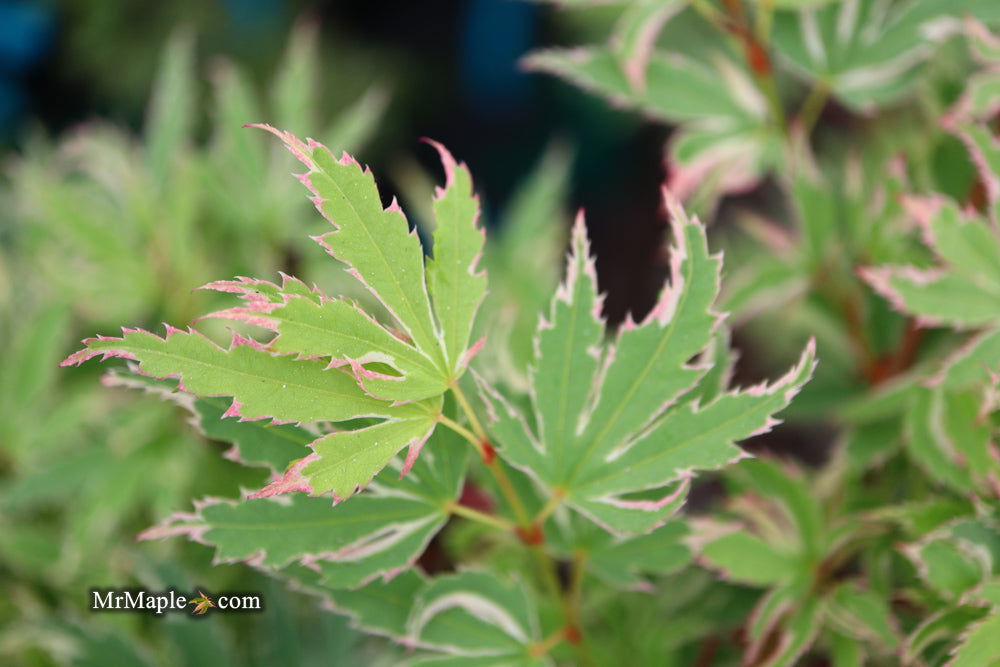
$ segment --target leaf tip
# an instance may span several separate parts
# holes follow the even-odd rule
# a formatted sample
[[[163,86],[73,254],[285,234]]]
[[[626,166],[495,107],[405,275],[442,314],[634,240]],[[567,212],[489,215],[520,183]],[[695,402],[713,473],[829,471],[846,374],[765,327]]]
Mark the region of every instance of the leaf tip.
[[[320,459],[318,454],[314,452],[297,461],[285,471],[283,475],[260,490],[249,495],[250,499],[265,498],[289,493],[302,492],[311,493],[313,489],[307,478],[303,475],[303,471],[309,464]]]
[[[265,123],[252,123],[242,126],[246,127],[263,130],[272,134],[281,140],[292,154],[301,162],[311,169],[314,165],[313,161],[309,158],[308,153],[312,148],[290,132],[280,130],[269,124]]]
[[[429,145],[436,150],[442,163],[445,173],[445,190],[454,183],[454,172],[458,165],[452,154],[444,145],[437,141],[427,137],[421,137],[420,141]],[[437,194],[440,197],[440,188]]]

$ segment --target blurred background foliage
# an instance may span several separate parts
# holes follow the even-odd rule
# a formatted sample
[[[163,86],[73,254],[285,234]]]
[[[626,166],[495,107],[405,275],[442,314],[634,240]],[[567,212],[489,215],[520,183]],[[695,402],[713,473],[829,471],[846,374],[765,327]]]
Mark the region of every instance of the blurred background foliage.
[[[159,50],[134,41],[112,21],[104,38],[95,34],[95,16],[111,6],[90,2],[92,11],[79,26],[86,40],[65,22],[62,47],[80,51],[69,59],[98,84],[92,94],[109,99],[129,116],[129,95],[149,97],[143,122],[136,128],[96,116],[70,128],[43,128],[32,114],[24,112],[18,149],[7,157],[3,190],[2,335],[9,352],[2,377],[2,481],[0,485],[0,566],[4,588],[0,610],[0,661],[31,664],[271,664],[280,659],[321,664],[327,654],[368,661],[354,634],[341,619],[322,614],[245,568],[214,570],[205,551],[168,543],[140,550],[133,541],[137,532],[194,492],[231,495],[266,478],[220,457],[225,448],[203,439],[169,406],[115,392],[95,392],[92,373],[68,380],[53,372],[51,362],[88,328],[191,320],[206,301],[191,289],[215,276],[221,266],[231,275],[283,267],[320,278],[333,272],[308,268],[317,257],[298,257],[299,240],[314,222],[310,206],[289,186],[287,157],[241,124],[267,116],[287,125],[318,130],[327,142],[355,151],[368,143],[385,107],[388,93],[376,83],[349,93],[350,77],[333,77],[321,61],[316,21],[303,21],[287,35],[272,35],[286,42],[266,86],[256,83],[248,69],[228,58],[198,56],[205,36],[189,21],[178,27],[150,21]],[[197,623],[86,613],[79,602],[91,587],[267,590],[268,615]],[[103,55],[138,69],[122,78],[97,74],[113,62],[96,60],[88,41],[107,42]],[[341,88],[340,105],[320,103],[322,90]],[[140,68],[148,55],[159,56],[155,78]],[[93,114],[84,98],[71,113]],[[83,7],[75,4],[61,16],[63,21]],[[134,88],[120,85],[138,72]]]
[[[710,221],[713,246],[726,249],[726,294],[737,349],[736,384],[748,384],[785,366],[810,332],[820,339],[820,372],[787,415],[792,424],[752,446],[812,465],[833,461],[816,480],[830,519],[819,540],[834,550],[839,522],[882,526],[870,489],[928,494],[933,485],[913,479],[898,445],[902,426],[920,430],[909,390],[961,337],[951,330],[919,328],[860,283],[858,266],[934,259],[902,220],[900,192],[935,192],[982,205],[983,187],[965,145],[937,122],[959,98],[975,65],[959,30],[925,41],[923,32],[887,31],[864,58],[889,60],[919,41],[916,65],[882,85],[837,87],[845,72],[823,70],[803,47],[791,10],[775,15],[774,40],[796,75],[780,78],[775,93],[786,108],[802,108],[813,131],[800,136],[804,169],[786,170],[778,154],[779,131],[721,96],[715,47],[721,40],[690,7],[672,19],[656,42],[694,61],[675,97],[621,99],[618,80],[587,80],[547,52],[532,56],[530,73],[518,61],[541,47],[618,44],[649,2],[566,2],[564,12],[542,3],[489,0],[360,3],[295,0],[121,0],[8,0],[0,3],[0,125],[6,149],[0,195],[0,340],[5,351],[0,386],[0,664],[395,664],[403,650],[359,637],[342,618],[319,612],[315,601],[241,565],[212,567],[209,549],[177,540],[136,544],[133,536],[198,495],[238,496],[240,488],[263,485],[265,470],[241,467],[221,456],[227,447],[199,435],[176,407],[117,389],[99,390],[96,366],[66,374],[54,366],[86,334],[127,324],[152,328],[165,321],[180,325],[211,309],[213,296],[192,289],[212,279],[292,273],[333,293],[351,289],[328,257],[306,238],[326,225],[300,194],[291,157],[244,122],[268,122],[351,152],[376,170],[384,193],[396,193],[418,228],[430,218],[420,206],[438,176],[420,135],[440,140],[472,168],[491,229],[487,364],[506,384],[522,388],[536,316],[557,280],[566,222],[578,207],[585,207],[611,323],[647,312],[667,271],[658,186],[681,167],[697,167],[687,203]],[[627,653],[634,664],[712,664],[738,658],[720,637],[736,633],[758,597],[751,581],[719,582],[693,566],[660,580],[665,595],[597,593],[588,612],[599,627],[600,664]],[[262,615],[154,618],[86,612],[87,590],[99,586],[264,591],[269,609]],[[693,499],[696,512],[728,493],[725,510],[748,524],[761,519],[753,503],[788,504],[752,470],[705,482]],[[944,521],[968,510],[954,497],[921,513],[898,511],[895,537],[932,542]],[[432,570],[487,549],[461,525],[433,546],[423,565]],[[695,121],[719,117],[740,130],[727,165],[697,161],[714,137]],[[961,606],[917,647],[941,656],[941,636],[962,628],[976,613]],[[897,558],[888,537],[850,565],[880,571]],[[850,664],[849,629],[824,634],[824,650]],[[912,594],[902,603],[936,609],[953,591]],[[996,26],[1000,4],[963,3],[963,9]],[[847,607],[869,604],[844,586],[829,595]],[[678,102],[700,86],[705,98],[689,109]],[[536,70],[548,70],[598,93],[593,95]],[[809,487],[793,475],[791,496],[809,495]],[[743,54],[731,47],[720,52],[736,68]],[[900,631],[891,628],[885,645],[895,647]]]

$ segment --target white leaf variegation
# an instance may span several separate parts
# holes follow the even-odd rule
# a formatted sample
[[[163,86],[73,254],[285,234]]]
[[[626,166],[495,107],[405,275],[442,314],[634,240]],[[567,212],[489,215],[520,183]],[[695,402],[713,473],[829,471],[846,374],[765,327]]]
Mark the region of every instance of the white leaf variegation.
[[[357,588],[380,576],[388,580],[412,564],[449,518],[447,507],[457,500],[463,483],[469,447],[452,433],[443,430],[434,436],[433,451],[420,458],[408,475],[400,479],[399,470],[389,467],[374,480],[370,488],[348,502],[331,507],[327,500],[298,495],[287,498],[247,498],[235,503],[212,498],[195,504],[195,512],[176,514],[140,535],[144,540],[183,535],[216,548],[216,560],[222,562],[243,561],[267,570],[283,569],[295,562],[322,573],[321,583],[328,588]]]
[[[688,363],[709,345],[723,318],[712,309],[718,293],[721,258],[709,254],[703,228],[667,196],[674,238],[671,278],[653,309],[640,324],[628,319],[610,345],[603,344],[605,332],[594,269],[581,217],[575,225],[566,278],[553,299],[550,315],[540,323],[531,378],[532,428],[501,393],[481,382],[483,398],[492,410],[493,431],[505,459],[532,477],[547,495],[564,499],[572,508],[615,533],[645,532],[660,524],[683,504],[694,471],[722,467],[747,455],[733,443],[770,429],[776,422],[772,415],[784,408],[813,372],[814,352],[811,342],[797,365],[777,382],[715,396],[708,404],[682,400],[706,374],[710,365]]]

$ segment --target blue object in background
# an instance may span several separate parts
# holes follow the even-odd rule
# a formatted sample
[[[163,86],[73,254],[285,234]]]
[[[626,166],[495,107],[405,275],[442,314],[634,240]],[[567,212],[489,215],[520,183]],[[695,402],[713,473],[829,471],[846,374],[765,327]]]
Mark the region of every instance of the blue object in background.
[[[21,72],[38,62],[51,46],[54,29],[54,15],[51,7],[41,2],[6,0],[0,0],[0,69],[6,74]]]
[[[536,8],[531,3],[508,0],[470,0],[461,33],[460,51],[462,88],[466,101],[476,113],[485,114],[503,113],[525,104],[530,95],[530,76],[518,69],[517,60],[533,47],[535,36]]]
[[[26,96],[23,79],[24,75],[45,56],[52,46],[55,29],[55,17],[52,8],[44,2],[0,0],[0,126],[5,134],[11,135],[16,121],[26,108]]]

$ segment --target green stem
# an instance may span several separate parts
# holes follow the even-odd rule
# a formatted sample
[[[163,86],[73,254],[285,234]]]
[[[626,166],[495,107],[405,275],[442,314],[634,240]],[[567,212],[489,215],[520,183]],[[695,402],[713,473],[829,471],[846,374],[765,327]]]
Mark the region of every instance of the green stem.
[[[437,415],[437,421],[465,438],[478,452],[497,484],[502,494],[517,518],[519,525],[526,529],[530,528],[533,524],[520,498],[502,467],[488,449],[488,440],[484,437],[479,437],[475,434],[453,420],[442,414]]]
[[[529,530],[533,525],[525,507],[502,466],[493,454],[487,436],[470,403],[456,383],[450,387],[459,405],[473,429],[474,435],[462,427],[463,436],[474,445],[497,484],[502,494],[514,513],[518,522],[525,530]]]
[[[586,571],[586,552],[579,551],[574,554],[569,588],[565,596],[567,619],[570,626],[579,629],[581,625],[581,607],[583,584]],[[585,644],[585,637],[580,633],[578,641],[572,644],[578,663],[586,665],[593,664],[590,653]]]
[[[540,574],[544,584],[552,598],[558,602],[563,600],[562,589],[558,579],[555,562],[537,545],[532,545],[529,549],[539,569]]]
[[[758,42],[764,44],[768,43],[771,29],[774,5],[774,0],[758,0],[755,16],[755,34]]]
[[[808,137],[819,118],[829,96],[829,85],[824,81],[818,81],[808,95],[803,104],[798,114],[798,118],[803,130],[804,137]]]
[[[553,633],[543,640],[531,646],[529,650],[531,657],[538,658],[546,655],[566,637],[563,628]]]
[[[451,390],[463,412],[471,425],[476,435],[483,441],[487,440],[486,434],[471,405],[464,393],[457,382],[451,385]]]
[[[579,644],[581,639],[578,598],[579,593],[564,592],[558,578],[556,562],[542,547],[541,522],[555,509],[564,494],[554,494],[552,499],[539,514],[540,519],[533,519],[528,513],[522,500],[508,477],[502,464],[493,454],[488,438],[470,403],[456,383],[450,387],[462,411],[472,427],[472,432],[443,415],[438,418],[441,423],[456,431],[476,447],[497,485],[501,493],[517,519],[511,526],[527,547],[538,567],[543,584],[554,601],[562,606],[566,624],[565,628],[532,649],[546,652],[564,638],[572,643],[580,664],[590,664],[590,658]],[[459,511],[460,505],[455,505],[455,513],[468,512],[470,517],[480,521],[487,517],[491,520],[496,518],[467,508]],[[582,559],[579,566],[582,570]],[[582,578],[582,571],[578,576]]]
[[[478,451],[480,455],[485,457],[485,449],[483,443],[483,439],[479,438],[467,429],[453,420],[443,414],[439,414],[436,418],[438,422],[452,430],[464,438]]]
[[[515,515],[518,521],[525,530],[529,530],[534,526],[520,497],[499,461],[495,460],[488,463],[487,467]]]
[[[508,519],[499,516],[488,514],[456,502],[453,502],[446,505],[445,509],[448,513],[453,514],[481,523],[495,527],[507,532],[515,532],[517,526]]]
[[[767,47],[770,28],[772,0],[766,0],[757,17],[756,31],[751,31],[747,24],[741,3],[735,3],[730,15],[724,14],[704,0],[692,0],[691,5],[699,14],[742,48],[750,71],[757,87],[766,99],[773,121],[785,136],[789,135],[786,116],[778,92]]]
[[[561,503],[565,496],[564,492],[557,488],[553,493],[549,500],[536,515],[533,521],[534,524],[541,526]]]
[[[587,555],[582,550],[574,554],[572,575],[570,584],[569,597],[571,603],[576,617],[579,618],[579,607],[582,596],[582,592]]]

